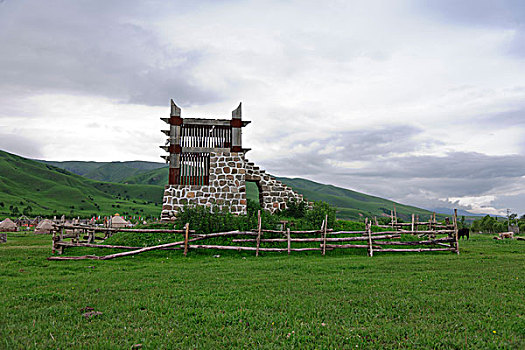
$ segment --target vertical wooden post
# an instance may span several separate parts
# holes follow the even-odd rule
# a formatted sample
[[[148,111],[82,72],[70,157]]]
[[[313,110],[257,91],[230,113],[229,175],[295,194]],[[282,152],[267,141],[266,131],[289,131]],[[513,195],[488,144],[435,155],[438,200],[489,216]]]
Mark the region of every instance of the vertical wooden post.
[[[396,206],[394,202],[394,212],[395,224],[397,224],[397,215]]]
[[[262,226],[261,212],[262,211],[258,210],[258,232],[256,246],[256,257],[260,256],[259,255],[260,241],[261,238]]]
[[[188,222],[185,226],[185,230],[184,245],[184,256],[187,256],[188,248],[189,229],[189,224]]]
[[[368,221],[368,218],[366,218],[365,225],[366,231],[367,229],[368,236],[369,254],[370,257],[373,257],[373,251],[372,240],[371,229],[371,225]]]
[[[53,230],[52,237],[52,254],[55,254],[55,250],[56,234],[56,226]]]
[[[453,222],[454,226],[455,244],[456,252],[459,256],[459,249],[458,234],[457,217],[457,209],[454,209],[454,213]]]
[[[391,216],[390,214],[391,220],[391,226],[393,230],[394,228],[394,219],[393,212],[391,209]]]
[[[410,233],[414,234],[415,222],[415,214],[412,214],[411,229],[412,232]]]
[[[328,215],[325,215],[325,218],[323,230],[323,242],[322,255],[324,256],[326,252],[326,245],[327,231]]]
[[[287,251],[289,256],[291,252],[291,239],[290,230],[291,229],[287,228]]]
[[[377,217],[375,216],[374,216],[374,221],[376,226],[380,225],[378,223]]]
[[[323,235],[325,223],[325,220],[323,220],[320,230],[321,232],[321,239],[323,239]],[[322,250],[322,242],[321,244],[321,252]]]

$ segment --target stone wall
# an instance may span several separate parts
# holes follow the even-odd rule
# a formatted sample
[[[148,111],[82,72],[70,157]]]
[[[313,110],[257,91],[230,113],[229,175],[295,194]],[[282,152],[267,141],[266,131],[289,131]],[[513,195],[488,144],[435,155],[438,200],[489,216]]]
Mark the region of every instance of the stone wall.
[[[245,166],[246,168],[246,181],[252,181],[258,184],[261,208],[272,213],[278,210],[286,209],[286,202],[293,200],[297,202],[305,201],[302,195],[295,192],[292,189],[257,167],[253,162],[246,162]]]
[[[169,220],[173,218],[179,210],[186,206],[201,206],[214,207],[220,210],[224,208],[229,208],[230,212],[237,215],[246,214],[246,195],[244,159],[244,153],[210,153],[210,164],[209,185],[205,186],[176,185],[166,186],[164,196],[161,220]]]
[[[272,213],[277,210],[286,208],[286,203],[291,200],[304,201],[303,196],[294,192],[293,190],[245,159],[243,152],[223,152],[219,153],[210,153],[210,163],[209,186],[170,185],[165,188],[161,219],[165,221],[174,219],[176,213],[186,206],[205,206],[221,210],[227,208],[232,214],[239,215],[246,214],[247,207],[246,194],[246,181],[252,181],[257,183],[259,189],[260,203],[262,208]]]

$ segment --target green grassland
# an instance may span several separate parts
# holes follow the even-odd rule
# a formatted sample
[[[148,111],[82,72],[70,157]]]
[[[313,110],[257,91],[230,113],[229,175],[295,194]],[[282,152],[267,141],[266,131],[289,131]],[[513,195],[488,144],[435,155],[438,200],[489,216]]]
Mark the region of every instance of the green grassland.
[[[51,165],[38,162],[0,151],[0,216],[13,216],[11,207],[16,207],[20,215],[26,208],[30,207],[30,215],[76,215],[88,216],[93,214],[102,215],[109,215],[118,212],[126,215],[159,216],[160,212],[163,190],[162,186],[114,183],[95,181],[69,172]]]
[[[446,253],[376,254],[372,259],[359,252],[327,252],[327,255],[300,253],[291,255],[268,253],[257,258],[250,254],[190,251],[186,259],[180,251],[151,252],[131,257],[105,261],[49,261],[51,241],[49,236],[15,233],[8,233],[8,243],[0,245],[0,276],[2,291],[0,302],[0,348],[128,348],[141,343],[143,349],[173,348],[212,349],[245,348],[279,349],[283,348],[312,349],[388,348],[523,349],[525,345],[525,271],[522,266],[525,259],[524,241],[495,241],[486,236],[473,235],[471,241],[460,241],[461,254]],[[88,305],[103,314],[89,319],[81,316]],[[66,253],[82,254],[87,250],[73,249]]]

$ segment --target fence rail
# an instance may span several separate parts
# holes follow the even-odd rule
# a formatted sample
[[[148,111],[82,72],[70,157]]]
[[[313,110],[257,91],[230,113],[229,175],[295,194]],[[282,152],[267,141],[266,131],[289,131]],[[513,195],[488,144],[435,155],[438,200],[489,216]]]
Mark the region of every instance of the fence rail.
[[[56,225],[53,234],[53,253],[63,254],[65,248],[80,247],[121,249],[128,251],[104,256],[88,255],[79,257],[53,256],[47,259],[52,260],[78,260],[85,259],[106,260],[124,256],[128,256],[154,250],[183,250],[185,257],[189,251],[205,249],[243,251],[253,251],[257,257],[262,252],[290,252],[319,251],[324,256],[327,251],[345,249],[366,249],[369,256],[384,252],[418,252],[449,251],[459,253],[457,229],[457,216],[454,216],[452,229],[446,229],[418,231],[395,230],[380,232],[372,232],[372,222],[367,219],[365,223],[365,231],[334,231],[327,228],[327,216],[319,230],[302,231],[280,230],[268,230],[262,229],[262,218],[259,211],[257,228],[249,231],[234,231],[205,234],[199,234],[189,229],[188,223],[183,230],[165,230],[110,228],[93,227],[66,225]],[[116,231],[143,233],[167,232],[183,234],[183,240],[151,247],[135,247],[103,244],[95,240],[103,241]],[[217,237],[226,238],[224,242],[230,244],[208,244],[204,241]],[[95,232],[104,232],[104,237],[96,236]],[[260,245],[283,245],[287,246],[271,247]],[[433,227],[447,226],[437,224]],[[409,240],[400,239],[411,236]],[[303,246],[310,243],[314,246]],[[274,235],[268,238],[264,235]],[[428,236],[424,240],[421,236]]]

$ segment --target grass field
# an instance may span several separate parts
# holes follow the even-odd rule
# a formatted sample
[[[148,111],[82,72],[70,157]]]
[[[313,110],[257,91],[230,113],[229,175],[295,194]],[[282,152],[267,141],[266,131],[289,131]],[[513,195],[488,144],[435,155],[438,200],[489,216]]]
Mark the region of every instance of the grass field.
[[[372,259],[358,252],[296,255],[266,254],[259,258],[246,254],[220,252],[221,258],[212,257],[218,252],[190,252],[186,259],[179,251],[152,252],[133,257],[107,261],[46,261],[51,245],[51,237],[9,232],[7,244],[0,244],[0,348],[128,348],[139,343],[145,349],[169,348],[198,349],[257,348],[269,349],[286,348],[308,349],[321,348],[353,349],[360,348],[506,348],[525,349],[525,241],[495,241],[486,236],[474,235],[471,240],[460,244],[461,253],[400,254],[378,253]],[[87,305],[104,314],[90,319],[83,318],[81,310]]]

